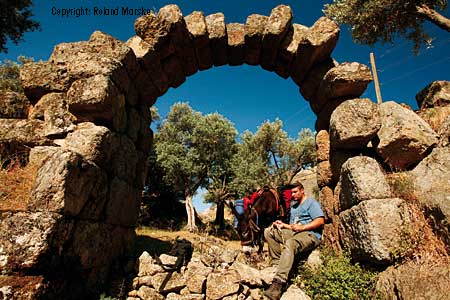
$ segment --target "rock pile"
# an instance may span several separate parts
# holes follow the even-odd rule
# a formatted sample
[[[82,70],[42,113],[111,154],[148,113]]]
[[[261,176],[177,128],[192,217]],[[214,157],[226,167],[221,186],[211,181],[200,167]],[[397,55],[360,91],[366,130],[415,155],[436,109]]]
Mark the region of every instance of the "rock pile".
[[[158,257],[152,257],[146,251],[139,257],[136,269],[137,274],[132,283],[132,289],[128,294],[127,300],[206,300],[263,300],[262,289],[268,286],[272,281],[275,269],[272,267],[260,269],[249,265],[245,256],[240,251],[225,249],[218,241],[203,243],[201,249],[192,251],[186,241],[182,240],[177,242],[171,252],[174,255],[162,254]],[[306,300],[310,299],[301,289],[292,284],[280,299],[285,300],[295,299],[300,300]],[[318,264],[316,252],[307,260],[308,264]]]
[[[448,286],[448,267],[438,267],[439,262],[446,261],[449,242],[449,208],[450,190],[447,185],[450,180],[449,150],[447,124],[450,119],[443,110],[439,118],[447,117],[447,121],[423,121],[424,110],[448,107],[448,82],[439,81],[432,84],[418,94],[417,99],[421,109],[416,113],[402,105],[390,101],[377,105],[366,99],[357,98],[343,101],[331,114],[329,130],[320,130],[316,136],[318,167],[319,198],[324,208],[326,219],[324,238],[326,244],[338,251],[342,249],[349,251],[355,261],[389,268],[380,274],[377,291],[390,299],[416,299],[428,297],[426,292],[418,290],[420,285],[410,284],[403,274],[410,274],[420,269],[421,280],[428,281],[431,287],[435,272],[445,274],[445,280],[440,285]],[[406,260],[412,256],[419,259],[392,266],[395,262]],[[439,287],[433,298],[446,297]],[[428,245],[426,251],[436,254],[427,257],[420,245]],[[424,233],[425,228],[431,228],[432,233]],[[399,298],[392,298],[396,292]]]

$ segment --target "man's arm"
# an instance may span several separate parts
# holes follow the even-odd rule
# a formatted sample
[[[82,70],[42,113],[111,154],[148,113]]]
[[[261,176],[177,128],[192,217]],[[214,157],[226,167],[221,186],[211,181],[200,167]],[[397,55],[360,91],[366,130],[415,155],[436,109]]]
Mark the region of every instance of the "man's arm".
[[[293,230],[295,232],[307,231],[311,231],[319,228],[324,225],[325,221],[324,222],[324,217],[319,217],[307,224],[287,224],[282,222],[278,220],[274,222],[274,225],[281,229],[285,228]]]
[[[312,231],[319,228],[324,225],[325,221],[324,222],[324,217],[319,217],[307,224],[289,224],[291,225],[285,224],[289,226],[290,227],[286,227],[296,232],[307,231]]]

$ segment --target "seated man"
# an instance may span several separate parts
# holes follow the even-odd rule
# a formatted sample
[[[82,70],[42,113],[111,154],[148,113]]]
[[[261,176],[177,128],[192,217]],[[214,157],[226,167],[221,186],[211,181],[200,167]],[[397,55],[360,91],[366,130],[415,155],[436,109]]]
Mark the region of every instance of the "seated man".
[[[307,198],[305,194],[303,185],[300,183],[292,188],[292,199],[290,211],[290,220],[289,225],[278,220],[265,230],[264,235],[268,245],[269,251],[272,261],[272,265],[277,266],[276,274],[270,287],[263,294],[272,300],[279,300],[284,289],[296,255],[314,249],[319,245],[321,238],[322,228],[324,224],[324,215],[319,202],[312,198]]]

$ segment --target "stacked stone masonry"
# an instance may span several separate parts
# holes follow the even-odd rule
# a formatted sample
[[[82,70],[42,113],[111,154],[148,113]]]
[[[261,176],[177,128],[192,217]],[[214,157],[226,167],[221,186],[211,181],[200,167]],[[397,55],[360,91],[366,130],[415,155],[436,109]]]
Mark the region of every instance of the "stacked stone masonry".
[[[449,161],[448,132],[438,134],[417,115],[392,102],[388,102],[377,108],[366,99],[358,99],[372,79],[368,66],[358,63],[338,62],[330,57],[339,37],[339,26],[323,16],[310,27],[291,23],[293,14],[289,6],[281,5],[274,8],[268,16],[250,14],[244,23],[227,23],[222,13],[207,15],[197,11],[185,16],[176,5],[166,5],[157,12],[138,17],[134,25],[136,34],[125,43],[96,30],[87,41],[60,44],[55,47],[48,61],[25,64],[20,75],[25,94],[2,93],[0,108],[0,161],[20,153],[27,162],[36,166],[36,171],[25,211],[8,210],[0,212],[0,267],[4,282],[10,282],[18,276],[24,278],[23,287],[36,287],[28,292],[55,298],[71,289],[69,281],[52,275],[74,268],[90,290],[107,277],[113,262],[126,253],[133,240],[141,192],[146,172],[145,163],[152,141],[150,106],[171,87],[175,88],[183,84],[188,76],[214,66],[250,64],[275,72],[283,78],[291,78],[316,115],[320,197],[327,214],[326,239],[336,248],[340,248],[342,239],[357,259],[369,259],[381,263],[391,263],[385,256],[396,244],[381,239],[369,245],[355,242],[358,232],[364,232],[367,225],[349,226],[349,222],[371,207],[368,202],[377,201],[389,208],[393,205],[393,217],[408,215],[403,200],[386,195],[353,199],[365,189],[364,181],[350,193],[347,184],[353,177],[364,178],[356,173],[362,166],[349,167],[348,158],[362,155],[382,172],[397,170],[411,170],[425,178],[434,175],[427,160],[432,154]],[[439,99],[419,101],[429,107],[448,102],[444,88]],[[429,180],[422,184],[424,193],[437,188]],[[428,203],[431,210],[441,207],[440,197]],[[437,175],[443,183],[450,172],[444,171]],[[25,293],[20,286],[16,286],[11,295]],[[374,224],[374,236],[384,229]],[[373,255],[380,244],[385,252]],[[447,220],[450,216],[449,210],[442,209]],[[439,190],[440,195],[449,196],[446,190]],[[449,232],[445,225],[439,232]],[[362,129],[354,124],[366,124]],[[340,171],[347,164],[346,172]],[[24,224],[15,227],[10,224]]]

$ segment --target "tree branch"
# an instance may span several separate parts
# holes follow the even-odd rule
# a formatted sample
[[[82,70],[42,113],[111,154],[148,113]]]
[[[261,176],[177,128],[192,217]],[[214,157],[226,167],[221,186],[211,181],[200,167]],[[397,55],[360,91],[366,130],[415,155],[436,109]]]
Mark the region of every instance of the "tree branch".
[[[417,12],[418,15],[423,18],[433,23],[442,29],[447,31],[450,32],[450,19],[442,15],[435,10],[431,8],[425,4],[423,4],[419,6],[416,6]]]

